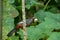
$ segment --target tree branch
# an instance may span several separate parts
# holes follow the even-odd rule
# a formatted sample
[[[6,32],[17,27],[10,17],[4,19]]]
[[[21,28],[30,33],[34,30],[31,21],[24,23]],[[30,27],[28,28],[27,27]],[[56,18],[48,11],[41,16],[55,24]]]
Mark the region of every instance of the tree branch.
[[[25,10],[25,0],[22,0],[22,16],[24,24],[23,22],[23,28],[24,40],[27,40],[27,36],[26,29],[26,21]]]

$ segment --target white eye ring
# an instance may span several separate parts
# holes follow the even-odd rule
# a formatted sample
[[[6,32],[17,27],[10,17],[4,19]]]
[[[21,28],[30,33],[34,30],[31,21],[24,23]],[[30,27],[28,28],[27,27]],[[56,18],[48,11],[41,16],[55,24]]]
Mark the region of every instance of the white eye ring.
[[[37,17],[35,20],[34,18],[34,22],[37,22],[38,21]]]

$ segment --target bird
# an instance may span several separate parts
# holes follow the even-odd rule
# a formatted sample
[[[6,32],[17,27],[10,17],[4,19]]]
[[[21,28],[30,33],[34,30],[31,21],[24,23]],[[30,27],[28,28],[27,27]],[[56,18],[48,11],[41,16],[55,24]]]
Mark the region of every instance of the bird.
[[[25,22],[21,21],[16,24],[16,27],[13,28],[7,35],[9,37],[11,37],[13,34],[14,33],[19,29],[23,29],[23,23]],[[33,21],[36,22],[37,20],[37,18],[33,17],[26,19],[26,26],[29,26]]]

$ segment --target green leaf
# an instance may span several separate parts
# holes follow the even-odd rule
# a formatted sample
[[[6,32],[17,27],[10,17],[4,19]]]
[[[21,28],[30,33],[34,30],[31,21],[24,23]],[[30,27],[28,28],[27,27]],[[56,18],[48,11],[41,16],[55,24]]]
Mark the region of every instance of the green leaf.
[[[38,19],[39,23],[40,22],[44,21],[44,19],[46,15],[44,11],[43,10],[39,10],[38,12],[34,14],[34,17]]]
[[[14,3],[15,0],[2,0],[4,1],[11,4]]]
[[[6,12],[7,17],[8,15],[8,14],[12,17],[16,17],[20,14],[18,12],[13,6],[6,2],[3,2],[3,11]]]
[[[41,33],[40,29],[34,27],[34,26],[30,26],[32,27],[27,28],[27,33],[28,37],[27,35],[28,39],[29,40],[38,40],[43,37],[42,33]],[[31,39],[31,37],[32,37],[32,38]]]
[[[56,32],[52,33],[48,39],[46,40],[60,40],[60,32]]]
[[[37,18],[39,22],[41,22],[45,21],[45,17],[48,17],[53,19],[57,21],[59,21],[60,19],[60,14],[54,14],[48,11],[47,12],[42,10],[39,10],[38,12],[34,14],[34,18],[35,16]]]
[[[44,34],[50,35],[52,31],[55,29],[60,29],[60,14],[54,14],[50,12],[47,12],[42,10],[38,11],[37,13],[36,12],[34,16],[39,20],[39,22],[43,21],[42,23],[39,24],[39,25],[37,25],[37,28],[41,29],[42,31],[41,32],[43,32]],[[45,20],[44,22],[43,20]],[[42,19],[43,19],[43,20]]]
[[[55,7],[53,7],[49,10],[47,11],[49,11],[55,14],[56,14],[58,9]]]
[[[27,30],[27,39],[30,40],[38,40],[43,37],[44,37],[41,32],[41,30],[33,26],[29,26],[31,27],[27,27],[26,32]],[[23,31],[21,29],[18,33],[20,34],[22,39],[23,39]]]
[[[46,22],[45,20],[46,24],[44,25],[50,25],[48,27],[55,29],[60,29],[60,24],[59,26],[60,23],[56,20],[52,18],[47,17],[45,18]]]
[[[12,37],[11,35],[10,40],[19,40],[19,37],[13,36]]]
[[[40,4],[35,0],[26,0],[26,6],[24,6],[28,9],[32,8],[30,7]]]

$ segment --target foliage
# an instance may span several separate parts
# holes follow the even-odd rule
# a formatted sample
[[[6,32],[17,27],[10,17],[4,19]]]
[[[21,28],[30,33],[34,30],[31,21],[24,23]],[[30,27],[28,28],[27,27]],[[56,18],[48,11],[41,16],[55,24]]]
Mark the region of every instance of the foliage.
[[[3,2],[3,15],[2,19],[3,17],[2,21],[3,25],[2,23],[2,28],[3,32],[2,30],[3,35],[2,33],[3,40],[4,40],[8,37],[6,36],[8,32],[12,29],[13,29],[14,23],[14,17],[18,16],[18,12],[13,6],[8,3],[4,1]]]
[[[60,1],[59,0],[53,0],[54,1],[50,0],[49,4],[48,2],[49,0],[47,1],[47,0],[25,0],[26,16],[27,18],[33,15],[34,17],[37,18],[39,23],[38,24],[36,22],[35,27],[34,24],[33,25],[31,25],[26,28],[26,31],[27,31],[27,38],[28,40],[60,40],[60,36],[59,35],[60,35],[60,9],[59,8],[60,7]],[[14,28],[15,25],[14,22],[15,21],[15,23],[18,22],[18,19],[20,21],[20,20],[23,20],[21,19],[22,16],[21,15],[22,13],[21,12],[22,10],[21,9],[22,9],[22,6],[21,6],[21,0],[3,0],[3,17],[2,17],[2,38],[4,40],[7,39],[7,34],[8,34],[8,32],[10,32]],[[20,29],[17,33],[19,34],[19,36],[14,36],[13,34],[8,40],[10,39],[10,40],[19,40],[19,36],[21,36],[22,39],[23,40],[23,32],[22,32],[24,30]],[[51,5],[50,3],[52,3]],[[47,6],[45,6],[47,4]],[[54,2],[56,2],[54,3]],[[44,8],[46,8],[44,9]],[[29,16],[29,15],[31,15]],[[47,4],[48,3],[48,4]],[[29,14],[29,15],[28,15]],[[34,15],[33,15],[34,14]]]
[[[59,31],[59,33],[55,32],[51,34],[51,36],[46,40],[60,40],[60,35],[59,37],[60,33]]]

